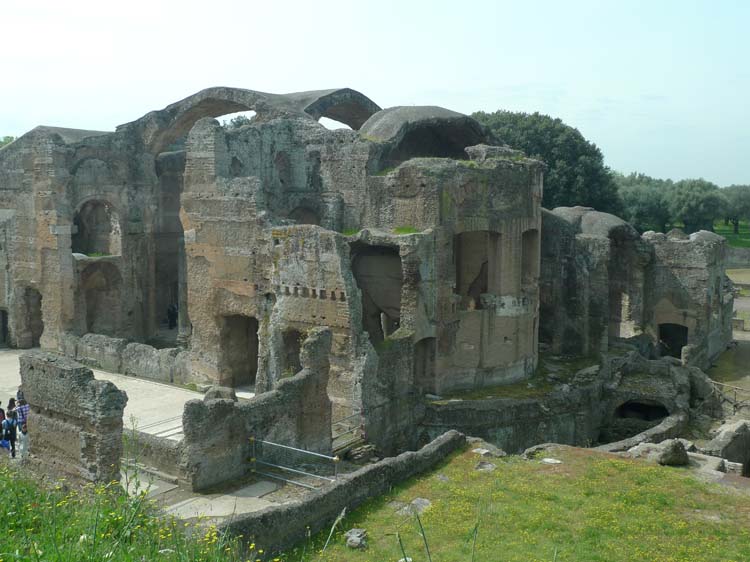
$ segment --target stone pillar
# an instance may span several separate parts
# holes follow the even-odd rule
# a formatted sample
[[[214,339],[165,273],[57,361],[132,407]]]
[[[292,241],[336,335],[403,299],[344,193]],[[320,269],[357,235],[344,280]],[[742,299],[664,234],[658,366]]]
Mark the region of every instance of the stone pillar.
[[[177,343],[179,347],[189,348],[192,328],[188,312],[188,292],[187,269],[185,246],[184,237],[181,236],[178,253],[178,330]]]

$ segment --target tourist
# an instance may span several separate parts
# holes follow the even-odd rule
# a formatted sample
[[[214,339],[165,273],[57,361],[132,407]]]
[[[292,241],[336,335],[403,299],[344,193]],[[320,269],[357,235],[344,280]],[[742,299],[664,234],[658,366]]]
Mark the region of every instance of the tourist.
[[[16,427],[15,412],[10,410],[7,411],[6,418],[2,423],[2,434],[4,440],[8,441],[12,459],[15,458],[16,431],[17,433]]]
[[[27,458],[28,454],[28,446],[29,440],[27,430],[27,426],[24,422],[24,424],[20,425],[20,430],[18,434],[19,447],[19,451],[21,459]]]
[[[19,386],[16,395],[16,400],[19,401],[24,399],[24,394],[22,388],[22,386]]]
[[[177,326],[178,312],[178,307],[174,304],[170,304],[167,310],[168,327],[171,329],[175,328]]]
[[[26,400],[22,398],[18,400],[17,406],[15,410],[16,414],[16,419],[19,430],[21,426],[25,425],[28,420],[30,409],[30,405],[25,401]]]
[[[7,411],[8,413],[16,408],[16,399],[12,397],[11,397],[8,402]]]
[[[5,411],[1,406],[0,409],[0,428],[3,420],[4,422],[5,416]],[[1,434],[0,436],[1,438]]]

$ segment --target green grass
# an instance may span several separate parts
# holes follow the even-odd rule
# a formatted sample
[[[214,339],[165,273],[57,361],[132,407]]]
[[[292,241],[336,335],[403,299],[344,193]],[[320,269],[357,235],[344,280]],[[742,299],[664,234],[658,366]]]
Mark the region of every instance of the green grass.
[[[373,174],[375,176],[385,176],[396,170],[396,167],[387,167]]]
[[[393,232],[398,235],[403,235],[414,234],[419,232],[419,230],[411,226],[398,226],[400,227],[394,227]]]
[[[733,224],[725,225],[723,220],[714,222],[714,232],[726,238],[730,246],[739,247],[750,247],[750,227],[747,221],[741,221],[739,227],[739,233],[734,235]]]
[[[356,228],[351,228],[349,229],[345,229],[341,232],[346,236],[351,236],[356,234],[361,230]]]
[[[241,545],[239,538],[231,539],[221,535],[214,527],[206,528],[189,527],[178,520],[158,516],[154,505],[147,500],[144,493],[136,497],[128,497],[117,484],[85,488],[81,490],[69,488],[64,481],[46,487],[3,462],[0,466],[0,502],[3,514],[3,529],[0,533],[0,562],[22,561],[124,561],[157,560],[166,562],[179,561],[224,561],[267,560],[261,554]]]
[[[549,561],[596,561],[607,562],[645,560],[655,562],[750,561],[750,502],[718,486],[699,482],[683,469],[661,467],[582,449],[565,449],[545,454],[563,460],[561,465],[547,465],[514,457],[489,460],[498,466],[492,473],[473,470],[480,457],[466,449],[433,472],[396,487],[388,496],[371,501],[347,516],[339,526],[326,552],[320,552],[329,531],[321,532],[306,549],[317,553],[307,560],[335,562],[396,561],[404,557],[397,538],[402,540],[406,554],[416,562],[427,561],[424,543],[415,517],[397,515],[389,502],[409,502],[420,496],[433,502],[421,516],[432,559],[436,562],[471,561],[476,528],[476,561],[508,562]],[[368,530],[368,550],[356,551],[346,548],[343,533],[354,526]],[[281,559],[291,561],[300,560],[301,547]]]
[[[579,357],[569,358],[552,356],[548,354],[540,354],[539,365],[531,378],[515,383],[455,392],[443,396],[444,400],[436,401],[435,403],[446,403],[449,399],[476,400],[498,398],[511,398],[515,399],[540,398],[550,393],[556,385],[571,381],[577,373],[581,370],[598,364],[598,360],[586,357]]]

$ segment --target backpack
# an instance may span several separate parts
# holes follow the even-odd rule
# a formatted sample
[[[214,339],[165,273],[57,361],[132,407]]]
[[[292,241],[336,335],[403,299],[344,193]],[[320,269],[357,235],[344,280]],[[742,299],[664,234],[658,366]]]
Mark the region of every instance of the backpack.
[[[4,430],[3,434],[3,438],[10,441],[15,441],[16,423],[13,418],[6,418],[3,422],[3,426]]]

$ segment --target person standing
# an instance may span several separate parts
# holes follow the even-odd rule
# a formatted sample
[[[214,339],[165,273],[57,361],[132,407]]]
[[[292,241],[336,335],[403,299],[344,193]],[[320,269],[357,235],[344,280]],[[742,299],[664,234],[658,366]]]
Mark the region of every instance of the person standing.
[[[17,427],[19,431],[22,426],[26,425],[29,416],[30,408],[29,404],[25,400],[24,398],[19,399],[15,410],[16,414],[16,419]]]
[[[28,455],[29,440],[27,430],[27,425],[24,423],[18,427],[20,427],[18,434],[19,447],[19,451],[21,459],[25,459]]]
[[[15,411],[9,410],[6,414],[6,419],[2,422],[3,438],[8,441],[10,446],[11,458],[15,458],[16,431],[17,433],[16,426]]]

